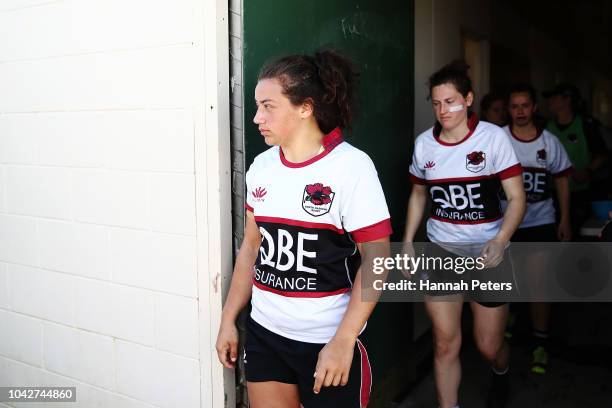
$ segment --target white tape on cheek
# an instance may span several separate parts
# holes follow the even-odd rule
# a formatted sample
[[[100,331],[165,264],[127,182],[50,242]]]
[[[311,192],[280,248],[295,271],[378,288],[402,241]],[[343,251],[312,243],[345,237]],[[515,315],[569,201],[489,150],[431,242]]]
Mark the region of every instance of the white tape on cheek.
[[[464,109],[464,105],[460,104],[462,105],[457,105],[449,107],[449,112],[458,112],[463,110]]]

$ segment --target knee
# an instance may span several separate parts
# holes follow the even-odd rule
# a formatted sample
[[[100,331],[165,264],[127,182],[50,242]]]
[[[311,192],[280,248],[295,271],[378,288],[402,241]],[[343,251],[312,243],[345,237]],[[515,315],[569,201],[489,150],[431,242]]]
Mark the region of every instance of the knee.
[[[434,341],[434,351],[436,359],[452,359],[456,358],[459,354],[461,346],[461,334],[459,333],[454,335],[439,335],[435,336]]]
[[[497,357],[497,356],[503,345],[503,337],[495,336],[488,336],[476,335],[475,338],[476,345],[480,352],[487,361],[494,361]]]

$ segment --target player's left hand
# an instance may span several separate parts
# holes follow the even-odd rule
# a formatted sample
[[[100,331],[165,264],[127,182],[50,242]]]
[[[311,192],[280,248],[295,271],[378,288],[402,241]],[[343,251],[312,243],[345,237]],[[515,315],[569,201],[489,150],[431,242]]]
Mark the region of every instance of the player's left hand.
[[[493,239],[487,242],[484,247],[481,255],[484,259],[484,264],[485,268],[493,268],[497,266],[502,262],[504,254],[505,247],[505,243]]]
[[[320,391],[321,387],[338,386],[345,386],[348,382],[350,368],[352,363],[356,339],[352,338],[343,338],[333,337],[323,348],[319,353],[318,359],[314,375],[315,378],[313,392],[317,395]]]
[[[571,240],[571,238],[572,232],[570,223],[566,221],[559,223],[557,230],[558,239],[563,242],[566,242]]]

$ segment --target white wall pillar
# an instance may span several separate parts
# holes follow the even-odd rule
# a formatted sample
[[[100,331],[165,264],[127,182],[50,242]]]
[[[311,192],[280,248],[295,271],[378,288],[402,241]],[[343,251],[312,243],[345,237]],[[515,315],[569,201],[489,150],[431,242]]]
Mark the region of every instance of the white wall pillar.
[[[219,363],[214,346],[221,315],[222,301],[231,276],[232,266],[231,172],[230,143],[229,55],[229,17],[228,2],[221,0],[204,0],[203,5],[203,37],[204,45],[202,86],[204,107],[200,120],[196,120],[196,200],[198,212],[197,226],[198,236],[198,275],[200,298],[199,302],[202,387],[202,407],[235,407],[234,370],[224,370]]]

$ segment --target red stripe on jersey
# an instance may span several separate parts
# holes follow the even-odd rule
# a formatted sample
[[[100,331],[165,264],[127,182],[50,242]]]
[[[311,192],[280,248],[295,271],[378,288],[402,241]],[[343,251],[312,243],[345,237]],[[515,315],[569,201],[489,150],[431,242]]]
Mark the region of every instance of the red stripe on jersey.
[[[508,128],[512,137],[516,140],[523,143],[530,143],[535,141],[543,134],[544,128],[536,126],[536,137],[532,139],[528,140],[521,139],[520,137],[516,136],[513,130],[513,127],[510,125]]]
[[[427,183],[427,180],[420,178],[410,173],[410,180],[415,184],[423,185]]]
[[[473,221],[469,220],[452,220],[443,218],[433,215],[429,217],[438,221],[454,224],[463,224],[461,225],[470,224],[479,224],[493,222],[498,220],[502,218],[504,216],[503,215],[498,217],[487,219],[477,220]]]
[[[360,399],[360,407],[363,408],[367,407],[370,398],[372,379],[371,367],[366,349],[361,341],[357,339],[358,350],[359,348],[361,359],[361,376]]]
[[[258,282],[253,278],[252,282],[259,289],[287,297],[315,298],[325,297],[332,296],[349,292],[352,289],[348,288],[342,288],[335,291],[325,292],[293,292],[283,291],[268,287]]]
[[[392,228],[391,224],[390,219],[386,219],[377,223],[352,231],[350,231],[355,241],[360,243],[373,241],[381,238],[386,237],[392,234]]]
[[[308,160],[303,162],[297,163],[291,162],[286,159],[282,150],[282,148],[279,148],[280,157],[282,164],[290,168],[299,168],[304,167],[317,161],[321,159],[331,152],[333,149],[343,141],[342,130],[338,127],[337,127],[323,137],[322,143],[324,151]]]
[[[245,209],[247,209],[249,211],[254,213],[254,208],[247,203],[245,203]]]
[[[548,173],[548,171],[546,168],[538,167],[522,167],[524,171],[528,172],[541,173]]]
[[[507,179],[512,177],[521,175],[522,173],[522,166],[518,163],[505,169],[497,173],[497,174],[501,180]]]
[[[574,169],[572,165],[564,170],[561,171],[553,174],[553,177],[556,178],[566,177],[570,175],[574,172]]]
[[[339,228],[332,224],[309,222],[297,220],[282,218],[262,216],[255,216],[255,222],[264,222],[280,224],[303,227],[307,228],[320,229],[324,229],[331,230],[340,234],[344,234],[346,232],[344,230]]]
[[[477,180],[493,179],[498,177],[495,173],[490,175],[485,175],[469,177],[448,178],[442,179],[430,179],[426,180],[426,183],[431,184],[449,183],[460,182],[479,181]]]

